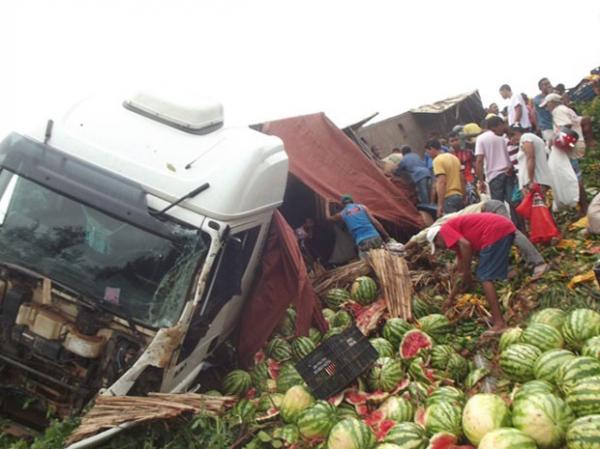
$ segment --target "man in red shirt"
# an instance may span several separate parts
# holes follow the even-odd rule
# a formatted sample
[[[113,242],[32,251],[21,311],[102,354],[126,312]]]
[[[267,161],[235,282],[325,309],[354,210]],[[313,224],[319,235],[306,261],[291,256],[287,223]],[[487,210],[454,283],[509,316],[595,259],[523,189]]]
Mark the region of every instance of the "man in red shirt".
[[[492,314],[493,326],[487,333],[497,333],[505,328],[506,324],[501,312],[497,294],[493,281],[506,279],[508,274],[509,257],[515,234],[516,228],[510,220],[500,215],[489,213],[481,213],[459,216],[451,219],[440,226],[434,226],[428,230],[427,239],[432,244],[432,254],[436,247],[452,249],[457,255],[456,269],[461,275],[464,290],[471,287],[473,283],[473,277],[471,273],[471,264],[474,253],[479,253],[480,261],[476,272],[478,280],[481,281]],[[451,304],[458,290],[458,283],[449,296],[447,304]]]

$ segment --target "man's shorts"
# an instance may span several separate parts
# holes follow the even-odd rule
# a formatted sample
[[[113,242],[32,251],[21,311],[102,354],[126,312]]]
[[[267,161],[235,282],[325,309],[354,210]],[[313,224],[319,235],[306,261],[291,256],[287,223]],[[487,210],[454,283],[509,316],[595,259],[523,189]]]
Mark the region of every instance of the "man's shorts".
[[[514,233],[511,233],[492,244],[484,248],[480,252],[480,259],[476,274],[479,281],[489,281],[504,280],[507,278],[510,252],[514,239]]]
[[[364,259],[369,250],[381,248],[383,245],[383,241],[381,237],[377,236],[377,237],[368,238],[362,241],[358,244],[359,258]]]

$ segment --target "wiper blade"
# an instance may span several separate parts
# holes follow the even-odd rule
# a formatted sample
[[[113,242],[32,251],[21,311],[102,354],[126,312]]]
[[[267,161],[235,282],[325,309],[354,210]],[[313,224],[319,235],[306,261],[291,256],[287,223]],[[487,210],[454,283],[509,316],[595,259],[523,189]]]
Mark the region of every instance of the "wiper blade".
[[[183,201],[187,199],[192,198],[196,196],[210,187],[210,183],[205,183],[178,199],[165,208],[160,211],[152,213],[151,214],[156,217],[160,216],[164,214],[169,210]]]

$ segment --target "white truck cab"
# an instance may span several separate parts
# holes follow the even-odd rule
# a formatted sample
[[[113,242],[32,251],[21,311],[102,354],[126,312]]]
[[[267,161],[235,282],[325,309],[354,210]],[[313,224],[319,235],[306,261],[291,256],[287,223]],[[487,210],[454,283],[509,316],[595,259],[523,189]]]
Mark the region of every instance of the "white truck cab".
[[[208,355],[235,330],[243,303],[252,282],[274,209],[282,203],[289,165],[280,139],[245,128],[224,128],[222,105],[189,95],[181,98],[139,92],[128,99],[96,98],[79,103],[58,120],[51,121],[38,132],[9,134],[0,145],[0,357],[1,387],[25,391],[62,417],[81,409],[96,393],[118,395],[141,394],[147,391],[180,392],[190,387]],[[4,412],[16,406],[3,394],[0,403]]]

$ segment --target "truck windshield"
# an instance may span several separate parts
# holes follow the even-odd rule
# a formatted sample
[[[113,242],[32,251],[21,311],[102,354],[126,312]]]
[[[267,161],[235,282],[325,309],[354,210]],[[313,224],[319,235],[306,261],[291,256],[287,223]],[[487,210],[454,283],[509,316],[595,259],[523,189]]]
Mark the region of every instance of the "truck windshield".
[[[0,173],[0,262],[9,263],[27,268],[65,285],[114,313],[153,328],[172,326],[180,315],[196,271],[207,253],[209,236],[201,231],[168,221],[166,225],[170,232],[169,238],[161,237],[99,211],[4,169]]]

